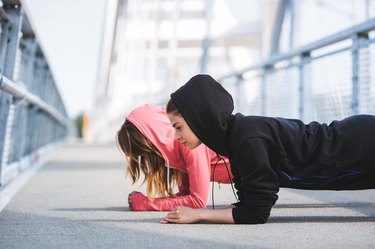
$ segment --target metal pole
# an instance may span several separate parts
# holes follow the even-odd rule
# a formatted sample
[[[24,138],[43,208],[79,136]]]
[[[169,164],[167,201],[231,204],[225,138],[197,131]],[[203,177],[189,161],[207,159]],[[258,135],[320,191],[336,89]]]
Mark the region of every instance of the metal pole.
[[[269,69],[268,67],[264,67],[262,71],[261,84],[261,112],[262,116],[266,116],[267,112],[266,104],[266,85],[267,83],[266,76],[268,73]]]
[[[301,54],[313,51],[314,50],[328,46],[350,38],[357,34],[364,34],[369,32],[375,29],[375,18],[349,28],[312,43],[303,46],[292,50],[286,53],[280,54],[276,54],[265,60],[259,63],[254,65],[222,76],[218,78],[219,82],[227,78],[231,78],[234,74],[243,74],[246,72],[257,69],[262,69],[267,66],[271,66],[280,61],[288,60]]]
[[[288,8],[290,12],[290,29],[289,44],[289,48],[290,50],[294,48],[294,43],[295,37],[294,33],[295,21],[295,4],[294,0],[288,0]]]
[[[271,55],[277,54],[279,51],[279,45],[282,27],[282,23],[283,24],[287,6],[288,2],[288,0],[280,0],[278,6],[276,16],[274,22],[272,34],[271,43]]]
[[[354,115],[359,114],[359,59],[360,61],[359,54],[359,50],[360,46],[363,41],[368,39],[368,35],[367,33],[365,34],[358,34],[353,37],[353,41],[352,60],[352,110],[352,114]]]
[[[306,53],[306,54],[301,55],[301,62],[299,66],[299,84],[300,98],[299,103],[300,101],[299,115],[301,120],[305,120],[307,119],[307,115],[309,108],[308,106],[310,93],[309,89],[310,79],[306,80],[308,74],[310,76],[309,72],[308,63],[310,62],[311,56],[310,58],[310,53]]]
[[[208,63],[209,59],[209,49],[211,45],[211,27],[213,7],[213,1],[211,0],[206,0],[205,18],[206,20],[206,34],[202,42],[202,54],[200,66],[200,72],[204,74],[207,70]]]
[[[238,105],[238,111],[240,112],[244,111],[243,104],[243,95],[244,93],[243,88],[243,84],[244,84],[242,75],[238,75],[236,79],[236,97]]]

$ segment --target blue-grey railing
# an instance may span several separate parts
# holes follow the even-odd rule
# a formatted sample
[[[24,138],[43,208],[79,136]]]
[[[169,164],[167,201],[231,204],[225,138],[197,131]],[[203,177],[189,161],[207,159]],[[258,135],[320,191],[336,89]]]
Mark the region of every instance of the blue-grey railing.
[[[375,28],[375,18],[291,51],[283,54],[277,54],[260,63],[229,74],[221,77],[219,81],[225,85],[234,96],[237,110],[249,114],[271,116],[281,116],[293,118],[298,118],[308,121],[315,120],[323,122],[328,122],[333,119],[339,119],[349,115],[364,113],[375,113],[375,76],[374,72],[375,58],[374,32]]]
[[[34,165],[43,155],[43,151],[67,137],[71,126],[65,108],[46,59],[25,12],[24,11],[19,0],[2,0],[2,5],[0,9],[0,113],[0,183],[2,187],[18,176],[26,169]]]

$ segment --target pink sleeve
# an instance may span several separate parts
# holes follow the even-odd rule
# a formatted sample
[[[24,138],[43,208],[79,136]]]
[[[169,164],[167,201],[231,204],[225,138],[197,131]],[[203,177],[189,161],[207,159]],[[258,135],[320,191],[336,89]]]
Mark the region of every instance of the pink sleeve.
[[[181,152],[185,161],[188,178],[187,177],[183,178],[180,185],[179,183],[180,193],[184,195],[168,198],[153,198],[155,199],[142,198],[140,202],[134,200],[132,206],[134,211],[160,211],[173,210],[175,206],[185,206],[195,208],[203,208],[207,206],[210,182],[210,156],[207,148],[203,145],[191,150],[181,145]],[[189,191],[183,188],[187,186],[189,187]]]
[[[175,196],[181,196],[190,194],[189,178],[188,174],[182,171],[179,171],[178,178],[178,188],[179,192],[175,194],[177,195]]]

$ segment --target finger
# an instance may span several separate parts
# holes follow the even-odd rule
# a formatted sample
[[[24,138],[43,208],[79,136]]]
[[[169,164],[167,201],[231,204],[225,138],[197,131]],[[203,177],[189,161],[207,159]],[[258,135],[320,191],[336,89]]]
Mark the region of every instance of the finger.
[[[179,213],[175,211],[177,210],[174,210],[170,212],[166,215],[176,215]]]
[[[165,217],[172,219],[177,219],[180,217],[176,214],[170,214],[172,213],[169,214]]]
[[[166,217],[163,219],[169,223],[177,223],[177,220],[168,218],[169,217]]]
[[[178,224],[184,224],[184,222],[182,220],[178,219],[170,219],[166,217],[165,219],[169,222],[171,223]]]
[[[159,222],[162,224],[166,224],[170,223],[168,220],[164,219]]]

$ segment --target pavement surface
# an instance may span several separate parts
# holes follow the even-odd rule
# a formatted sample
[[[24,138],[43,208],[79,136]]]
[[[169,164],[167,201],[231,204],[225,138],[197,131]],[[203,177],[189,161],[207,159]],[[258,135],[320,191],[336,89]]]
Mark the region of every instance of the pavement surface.
[[[203,223],[186,225],[166,224],[159,223],[167,212],[133,212],[128,209],[127,196],[132,190],[144,191],[144,186],[132,185],[130,179],[125,177],[125,161],[115,145],[97,145],[77,143],[70,143],[59,149],[45,165],[36,172],[16,194],[0,213],[0,248],[137,248],[312,248],[375,248],[375,190],[353,191],[308,191],[281,189],[278,202],[273,209],[268,223],[261,225],[228,225]],[[229,185],[215,185],[215,205],[225,205],[235,201]]]

